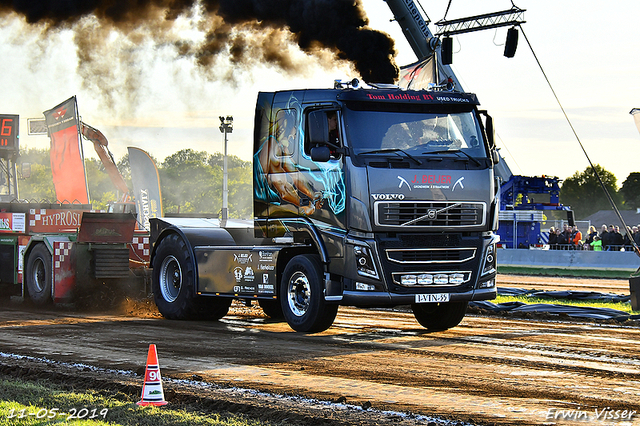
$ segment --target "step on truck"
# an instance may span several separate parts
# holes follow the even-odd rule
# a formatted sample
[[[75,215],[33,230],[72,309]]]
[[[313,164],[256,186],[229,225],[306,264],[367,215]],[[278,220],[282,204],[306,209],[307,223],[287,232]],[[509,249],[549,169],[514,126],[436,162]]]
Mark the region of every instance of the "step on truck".
[[[172,319],[218,319],[227,314],[233,299],[256,301],[270,318],[284,318],[295,331],[318,332],[331,327],[339,306],[376,307],[410,306],[419,324],[430,330],[444,330],[455,326],[463,319],[469,301],[496,298],[497,190],[493,167],[497,159],[491,116],[479,110],[476,95],[443,90],[404,91],[393,86],[359,88],[355,82],[344,84],[337,81],[334,88],[259,93],[255,113],[253,166],[254,180],[254,221],[195,218],[152,218],[152,287],[156,305],[163,316]]]

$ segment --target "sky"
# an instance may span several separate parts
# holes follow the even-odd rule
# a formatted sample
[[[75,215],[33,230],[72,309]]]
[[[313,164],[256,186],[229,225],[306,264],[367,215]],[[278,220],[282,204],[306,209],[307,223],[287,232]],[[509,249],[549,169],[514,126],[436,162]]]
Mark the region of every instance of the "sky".
[[[92,53],[91,67],[86,66],[84,53],[79,50],[77,34],[68,29],[43,34],[37,26],[28,25],[20,18],[9,14],[0,23],[0,56],[3,60],[0,114],[19,114],[21,147],[48,148],[48,137],[27,135],[27,118],[42,118],[42,113],[76,94],[82,120],[104,132],[116,160],[125,155],[128,145],[144,149],[160,161],[179,150],[188,148],[211,152],[223,151],[223,136],[219,130],[219,116],[234,116],[234,131],[229,136],[228,152],[245,160],[251,160],[253,115],[258,91],[332,87],[334,79],[351,79],[358,76],[350,65],[334,61],[329,54],[309,56],[292,45],[287,47],[297,72],[290,72],[257,63],[238,68],[222,61],[210,73],[195,66],[188,59],[177,57],[171,49],[136,38],[125,39],[116,33],[109,33]],[[521,0],[514,3],[525,10],[523,30],[593,163],[615,173],[619,186],[631,172],[640,171],[640,135],[629,112],[640,105],[640,33],[637,29],[640,4],[637,0],[601,1],[587,0],[579,1]],[[506,28],[454,36],[453,69],[466,90],[476,93],[483,107],[495,118],[498,147],[513,173],[532,176],[549,175],[564,179],[587,168],[588,162],[521,33],[515,58],[503,57]],[[361,0],[372,28],[388,33],[395,41],[399,66],[417,60],[384,0]],[[450,19],[508,9],[512,2],[505,0],[453,0],[445,18]],[[433,22],[443,19],[449,0],[421,1],[424,8]],[[188,19],[178,20],[171,30],[181,37],[197,39],[201,34]],[[95,157],[91,143],[84,142],[85,156]],[[105,37],[85,29],[84,34]],[[431,31],[438,31],[432,22]]]

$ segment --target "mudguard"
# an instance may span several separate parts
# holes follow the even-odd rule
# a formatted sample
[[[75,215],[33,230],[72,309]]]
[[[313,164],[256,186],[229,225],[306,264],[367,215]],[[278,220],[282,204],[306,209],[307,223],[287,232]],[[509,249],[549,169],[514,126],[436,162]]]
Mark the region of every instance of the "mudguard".
[[[217,220],[193,218],[150,218],[151,234],[151,239],[153,246],[150,259],[152,265],[158,244],[162,239],[171,233],[176,233],[180,235],[188,246],[191,253],[193,253],[194,248],[198,246],[231,246],[236,245],[235,241],[229,232],[225,229],[220,227]]]

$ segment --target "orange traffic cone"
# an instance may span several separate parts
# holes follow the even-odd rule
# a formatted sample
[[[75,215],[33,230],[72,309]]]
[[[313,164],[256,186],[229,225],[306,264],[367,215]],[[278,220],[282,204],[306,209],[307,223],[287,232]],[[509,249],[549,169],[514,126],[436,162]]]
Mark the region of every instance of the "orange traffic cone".
[[[145,377],[142,392],[141,401],[137,402],[137,405],[144,406],[150,405],[159,406],[165,405],[168,403],[164,400],[164,396],[160,371],[155,344],[150,344],[148,354],[146,366]]]

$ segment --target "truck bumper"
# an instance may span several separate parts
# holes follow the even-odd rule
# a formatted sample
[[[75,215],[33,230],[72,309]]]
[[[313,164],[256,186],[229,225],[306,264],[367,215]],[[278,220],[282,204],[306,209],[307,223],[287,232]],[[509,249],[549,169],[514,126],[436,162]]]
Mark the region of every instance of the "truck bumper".
[[[400,294],[384,292],[346,291],[345,291],[339,304],[347,306],[358,306],[377,307],[403,305],[409,305],[415,303],[415,294]],[[450,293],[450,301],[454,302],[461,301],[477,301],[495,299],[497,295],[496,287],[477,289],[460,293]]]

